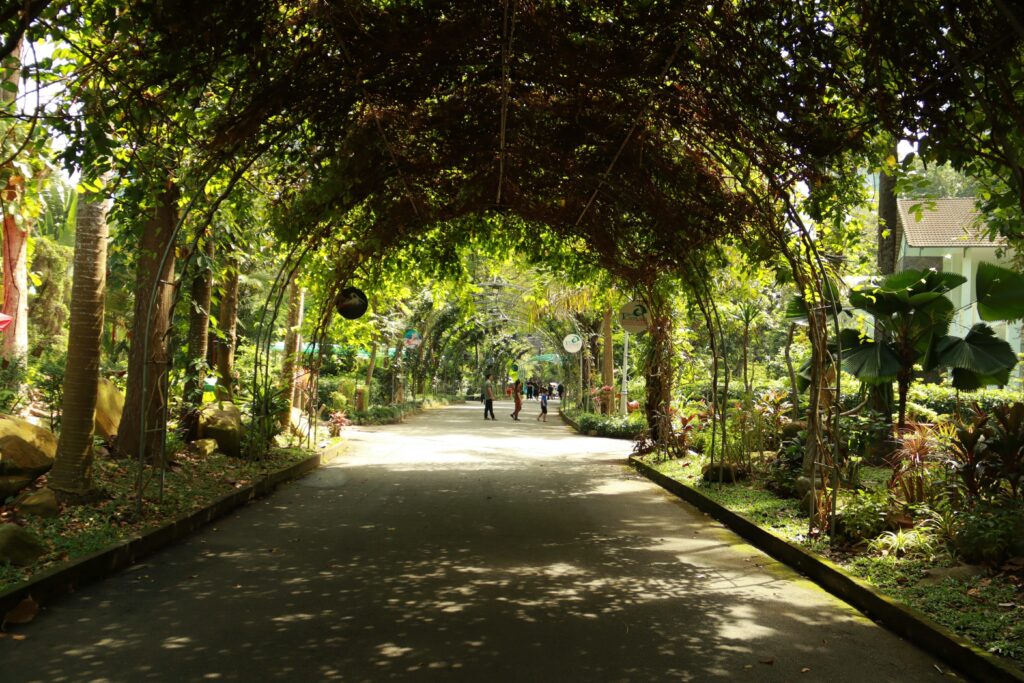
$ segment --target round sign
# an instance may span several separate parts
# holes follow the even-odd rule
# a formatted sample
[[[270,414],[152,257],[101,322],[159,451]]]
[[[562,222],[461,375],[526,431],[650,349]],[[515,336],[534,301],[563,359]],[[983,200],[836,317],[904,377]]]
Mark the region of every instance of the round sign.
[[[570,353],[575,353],[580,351],[583,345],[583,341],[580,335],[576,334],[568,334],[563,340],[563,348]]]
[[[340,291],[335,301],[335,305],[341,316],[347,319],[352,320],[359,318],[366,313],[368,306],[368,299],[365,293],[359,289],[354,287],[346,287]]]
[[[636,333],[644,332],[648,329],[650,322],[647,307],[645,303],[639,300],[634,300],[622,308],[620,312],[620,322],[622,326],[627,332]]]
[[[422,340],[417,331],[413,329],[406,331],[404,338],[404,344],[406,348],[416,348],[421,344]]]

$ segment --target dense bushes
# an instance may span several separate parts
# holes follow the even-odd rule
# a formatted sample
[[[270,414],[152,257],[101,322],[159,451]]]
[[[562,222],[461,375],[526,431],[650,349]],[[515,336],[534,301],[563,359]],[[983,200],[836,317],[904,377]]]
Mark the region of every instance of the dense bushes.
[[[355,425],[371,425],[392,424],[401,422],[405,416],[426,408],[436,407],[462,401],[462,397],[446,396],[427,397],[419,400],[389,405],[378,405],[370,406],[366,411],[354,411],[346,417]]]
[[[958,411],[956,390],[945,385],[917,383],[911,386],[908,395],[908,411],[912,402],[917,407],[923,407],[939,415],[955,415]],[[1002,389],[985,389],[974,392],[959,394],[959,413],[968,414],[976,403],[984,412],[989,412],[996,407],[1010,404],[1021,399],[1021,392]]]
[[[641,435],[646,429],[646,422],[642,413],[635,412],[625,416],[621,415],[606,415],[591,413],[578,413],[574,411],[562,411],[575,423],[581,433],[597,436],[612,438],[633,439]]]

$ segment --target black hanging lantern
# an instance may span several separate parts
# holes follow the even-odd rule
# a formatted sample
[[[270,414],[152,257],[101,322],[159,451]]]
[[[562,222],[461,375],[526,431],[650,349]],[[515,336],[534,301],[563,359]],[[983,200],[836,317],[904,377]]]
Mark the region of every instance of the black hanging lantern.
[[[368,309],[368,299],[365,293],[360,289],[353,287],[346,287],[340,291],[335,301],[336,308],[341,316],[349,320],[357,319],[363,316]]]

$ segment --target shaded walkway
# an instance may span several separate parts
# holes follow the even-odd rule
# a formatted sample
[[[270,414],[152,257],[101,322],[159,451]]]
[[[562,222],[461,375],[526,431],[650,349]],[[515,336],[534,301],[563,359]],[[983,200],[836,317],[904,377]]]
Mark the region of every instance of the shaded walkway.
[[[833,680],[914,681],[940,678],[930,659],[629,471],[623,464],[630,442],[575,436],[553,416],[546,425],[532,421],[537,407],[527,401],[523,423],[510,422],[506,405],[495,406],[499,422],[484,422],[477,404],[430,412],[399,426],[352,430],[352,450],[336,462],[140,565],[44,610],[23,641],[0,640],[0,681],[276,680],[378,680],[394,678],[433,680]]]

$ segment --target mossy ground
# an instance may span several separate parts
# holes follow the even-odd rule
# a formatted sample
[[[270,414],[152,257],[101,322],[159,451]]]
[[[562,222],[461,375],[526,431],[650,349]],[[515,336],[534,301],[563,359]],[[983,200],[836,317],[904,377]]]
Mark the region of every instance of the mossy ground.
[[[159,473],[147,469],[148,482],[141,515],[136,513],[135,490],[137,465],[129,460],[104,459],[96,461],[93,470],[95,485],[103,496],[97,503],[64,507],[57,518],[19,517],[12,507],[0,507],[0,521],[20,523],[40,538],[50,551],[33,565],[24,568],[0,563],[0,592],[38,573],[62,562],[82,557],[103,549],[152,527],[159,526],[181,515],[201,508],[220,497],[311,455],[310,451],[299,449],[275,449],[259,460],[234,459],[220,454],[198,459],[182,453],[176,456],[174,465],[165,474],[162,499],[160,495]]]
[[[660,472],[689,486],[783,538],[818,553],[892,597],[924,613],[939,623],[970,640],[984,650],[1006,657],[1024,666],[1024,582],[1021,575],[994,568],[992,575],[962,580],[947,578],[936,584],[922,584],[926,569],[956,565],[955,560],[943,551],[912,553],[900,556],[869,549],[866,545],[833,547],[827,539],[808,537],[808,519],[801,515],[796,500],[779,497],[761,487],[756,479],[735,484],[706,483],[701,479],[702,457],[694,457],[683,460],[647,461]],[[867,487],[885,487],[890,471],[884,468],[863,468],[860,482]]]

